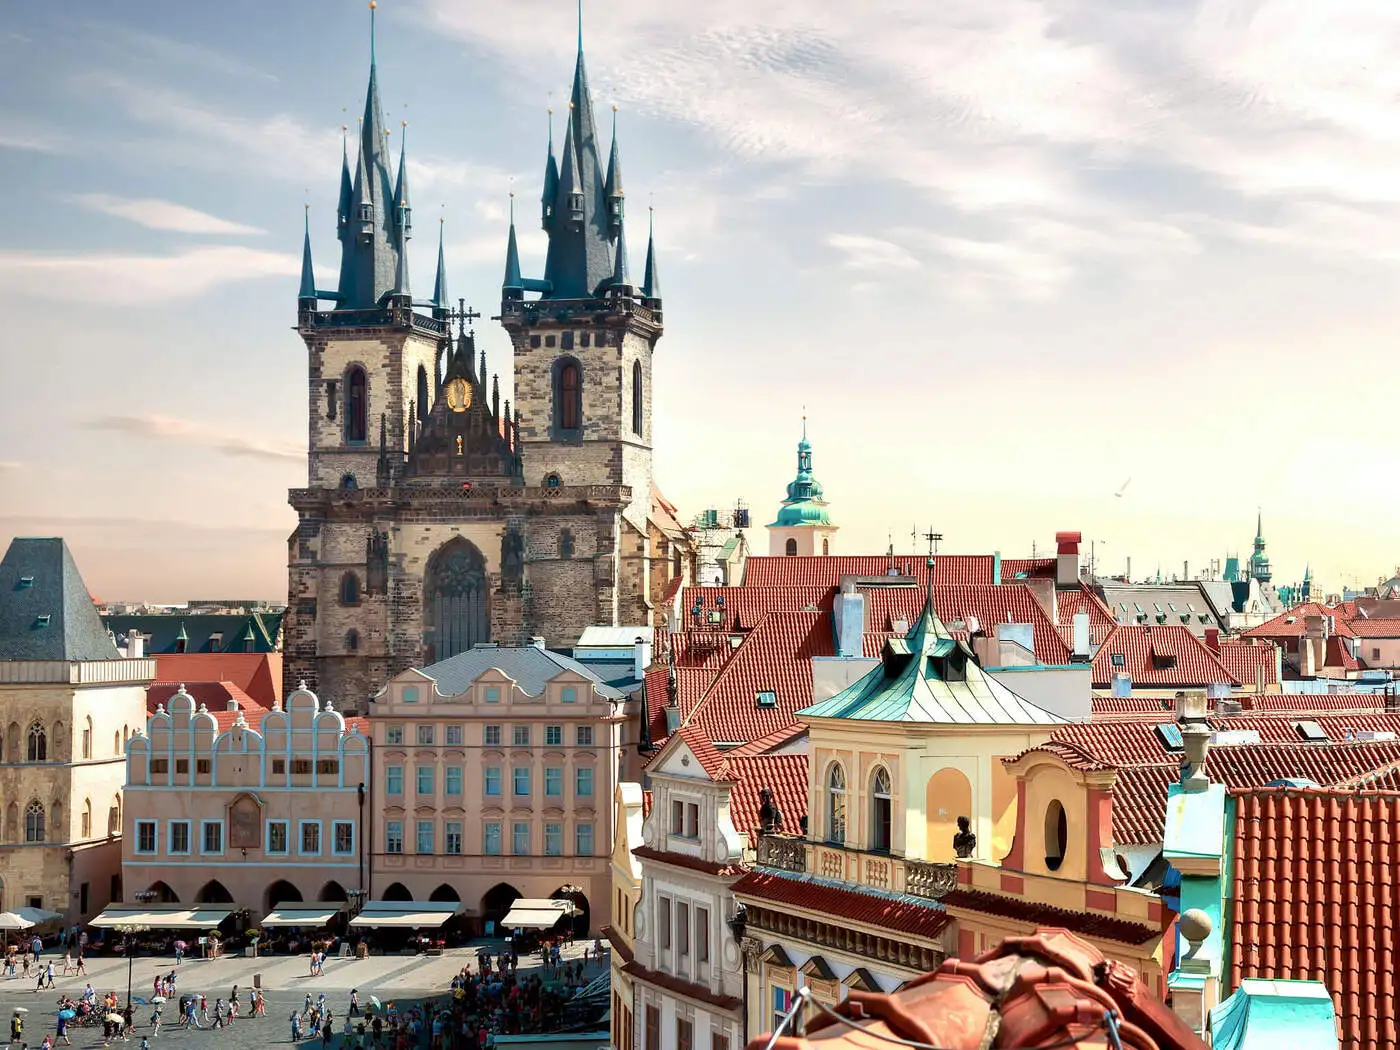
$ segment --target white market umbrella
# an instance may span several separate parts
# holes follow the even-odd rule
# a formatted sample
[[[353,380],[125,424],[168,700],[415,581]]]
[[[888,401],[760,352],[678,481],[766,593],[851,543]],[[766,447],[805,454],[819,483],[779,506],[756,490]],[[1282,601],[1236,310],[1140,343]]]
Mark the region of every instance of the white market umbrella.
[[[34,926],[34,922],[14,912],[0,912],[0,930],[8,931],[29,929]]]
[[[35,924],[40,924],[62,918],[61,914],[47,909],[32,907],[23,907],[15,910],[14,914]]]

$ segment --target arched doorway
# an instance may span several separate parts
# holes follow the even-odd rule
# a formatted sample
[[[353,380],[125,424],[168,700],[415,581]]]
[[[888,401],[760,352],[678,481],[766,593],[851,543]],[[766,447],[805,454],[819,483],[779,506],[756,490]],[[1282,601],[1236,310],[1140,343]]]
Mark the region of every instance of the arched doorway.
[[[348,895],[339,882],[332,880],[324,885],[318,893],[317,900],[324,902],[344,902],[348,900]]]
[[[483,921],[499,924],[509,911],[514,902],[523,895],[511,885],[505,883],[501,883],[494,886],[484,894],[481,903],[481,910]]]
[[[233,897],[219,880],[215,879],[206,883],[197,893],[194,902],[202,904],[212,904],[233,903]]]
[[[154,895],[154,901],[161,903],[179,903],[179,897],[168,884],[163,881],[158,881],[150,886],[148,892]]]
[[[429,900],[433,902],[460,902],[461,898],[456,889],[447,884],[441,884],[431,892]]]
[[[956,768],[946,766],[932,775],[926,784],[926,806],[925,811],[926,829],[925,858],[934,862],[950,862],[956,858],[952,840],[958,831],[957,822],[958,817],[974,818],[971,785],[966,775]]]
[[[271,911],[280,904],[301,902],[305,899],[298,888],[286,880],[277,880],[268,887],[265,896],[265,911]]]
[[[408,902],[414,899],[408,888],[401,883],[395,882],[386,889],[383,894],[382,899],[387,901]]]
[[[567,921],[574,937],[580,938],[588,936],[591,920],[591,908],[587,897],[582,888],[572,885],[566,885],[551,893],[551,899],[560,900],[569,900],[576,908],[575,914]]]
[[[480,550],[468,541],[458,538],[441,547],[430,560],[425,578],[424,589],[425,602],[424,639],[430,661],[440,661],[470,649],[477,643],[490,641],[489,587],[485,560]]]

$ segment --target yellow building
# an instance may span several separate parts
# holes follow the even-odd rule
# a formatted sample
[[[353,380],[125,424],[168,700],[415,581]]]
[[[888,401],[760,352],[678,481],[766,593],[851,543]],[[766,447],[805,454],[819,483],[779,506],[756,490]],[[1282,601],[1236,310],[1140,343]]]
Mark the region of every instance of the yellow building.
[[[0,847],[0,909],[35,907],[59,913],[67,924],[85,920],[122,895],[121,858],[122,797],[126,740],[145,723],[145,689],[155,676],[155,659],[123,659],[102,624],[66,544],[60,539],[15,539],[0,564],[0,722],[5,728],[0,766],[0,804],[4,811],[3,843]]]

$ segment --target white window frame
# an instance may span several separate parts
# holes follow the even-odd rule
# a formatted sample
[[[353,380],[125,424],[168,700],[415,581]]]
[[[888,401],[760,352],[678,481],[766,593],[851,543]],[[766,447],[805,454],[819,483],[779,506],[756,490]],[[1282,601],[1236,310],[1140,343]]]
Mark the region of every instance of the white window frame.
[[[528,724],[512,724],[512,747],[519,748],[527,748],[532,746],[532,737],[531,726]]]
[[[464,742],[464,727],[460,724],[447,724],[444,730],[444,741],[446,746],[462,746]]]
[[[445,822],[443,839],[444,843],[444,854],[451,856],[461,856],[463,852],[463,822],[456,821]],[[453,839],[454,835],[456,850],[452,848],[454,844]]]
[[[322,821],[318,819],[312,820],[297,820],[298,831],[297,852],[298,856],[323,856],[324,848],[322,833]],[[304,846],[304,829],[309,826],[316,826],[317,849],[313,851],[306,850]]]
[[[576,822],[575,829],[575,856],[591,857],[597,855],[597,842],[596,829],[593,822],[589,821]],[[587,830],[589,842],[589,850],[586,854],[580,850],[581,832]]]
[[[485,766],[483,770],[483,796],[495,798],[503,797],[503,766]],[[488,790],[491,780],[490,773],[495,773],[496,792],[492,792]]]
[[[403,775],[404,767],[401,765],[385,766],[385,787],[386,795],[397,797],[403,796]],[[398,790],[396,791],[392,788],[391,783],[394,777],[391,775],[397,773]]]
[[[547,822],[544,826],[544,856],[561,856],[563,849],[563,839],[564,827],[562,823],[556,822]]]
[[[385,823],[385,854],[398,856],[403,854],[404,837],[403,821],[389,821]],[[391,830],[397,826],[398,844],[397,850],[391,848],[392,842],[390,835]]]
[[[332,836],[331,840],[332,856],[349,856],[355,854],[356,842],[356,835],[355,822],[348,820],[333,820],[332,825]],[[350,831],[350,846],[344,850],[337,848],[336,843],[337,838],[336,831],[342,827],[348,827]]]
[[[200,854],[205,855],[222,856],[225,851],[226,838],[224,832],[224,821],[219,819],[200,821]],[[219,830],[219,849],[215,850],[206,849],[206,829],[211,826],[217,826]]]
[[[483,747],[490,747],[494,748],[502,746],[503,732],[503,727],[499,724],[486,724],[483,728]]]
[[[154,855],[159,853],[159,833],[158,820],[135,820],[134,827],[134,852],[143,855]],[[141,846],[141,832],[143,827],[149,827],[151,831],[152,848],[144,850]]]
[[[487,821],[482,824],[483,844],[483,856],[503,856],[503,823],[499,821]],[[492,828],[495,830],[495,850],[490,849]]]
[[[436,820],[416,820],[415,825],[415,855],[436,855],[437,835]],[[430,849],[425,852],[422,848],[422,838],[425,828],[428,834]]]
[[[576,746],[585,747],[591,747],[596,746],[595,741],[594,726],[586,724],[581,724],[576,726]]]
[[[532,827],[530,821],[514,821],[512,825],[512,847],[511,856],[530,856],[533,843]],[[516,848],[520,842],[518,833],[521,828],[526,829],[525,844],[526,848],[522,851]]]
[[[290,822],[285,819],[270,819],[266,821],[265,842],[265,852],[270,855],[277,856],[287,856],[290,852]],[[284,848],[280,850],[274,849],[272,841],[272,830],[273,826],[281,826],[283,833]]]
[[[449,766],[444,768],[444,776],[443,781],[445,797],[461,797],[464,792],[465,771],[463,766]],[[455,790],[453,790],[453,773],[456,774]]]
[[[190,855],[192,843],[190,839],[191,824],[190,820],[173,820],[167,822],[167,854],[181,856]],[[176,850],[174,841],[176,828],[184,827],[186,849]]]
[[[563,781],[564,771],[563,767],[546,767],[544,780],[545,786],[544,792],[546,797],[563,797]],[[555,775],[551,783],[551,774]],[[557,790],[551,790],[552,786]]]
[[[575,798],[592,798],[596,789],[596,780],[595,771],[592,766],[577,766],[575,770]],[[586,780],[588,789],[586,792],[581,789]]]
[[[404,741],[404,725],[400,723],[386,725],[385,736],[385,742],[386,746],[396,746],[403,745]]]
[[[545,726],[545,746],[550,747],[562,747],[563,733],[563,725],[553,724]]]

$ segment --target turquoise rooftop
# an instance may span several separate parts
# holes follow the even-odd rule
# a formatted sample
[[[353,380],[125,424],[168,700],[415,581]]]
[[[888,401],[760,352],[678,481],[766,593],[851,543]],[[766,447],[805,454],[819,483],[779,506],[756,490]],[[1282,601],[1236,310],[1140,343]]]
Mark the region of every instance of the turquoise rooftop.
[[[812,450],[806,432],[806,424],[804,417],[802,437],[798,446],[798,467],[795,479],[787,487],[787,494],[773,526],[819,525],[832,525],[823,495],[823,487],[815,479],[812,472]]]
[[[1323,984],[1313,981],[1245,979],[1234,993],[1209,1013],[1213,1050],[1337,1050],[1336,1020],[1332,996]]]

